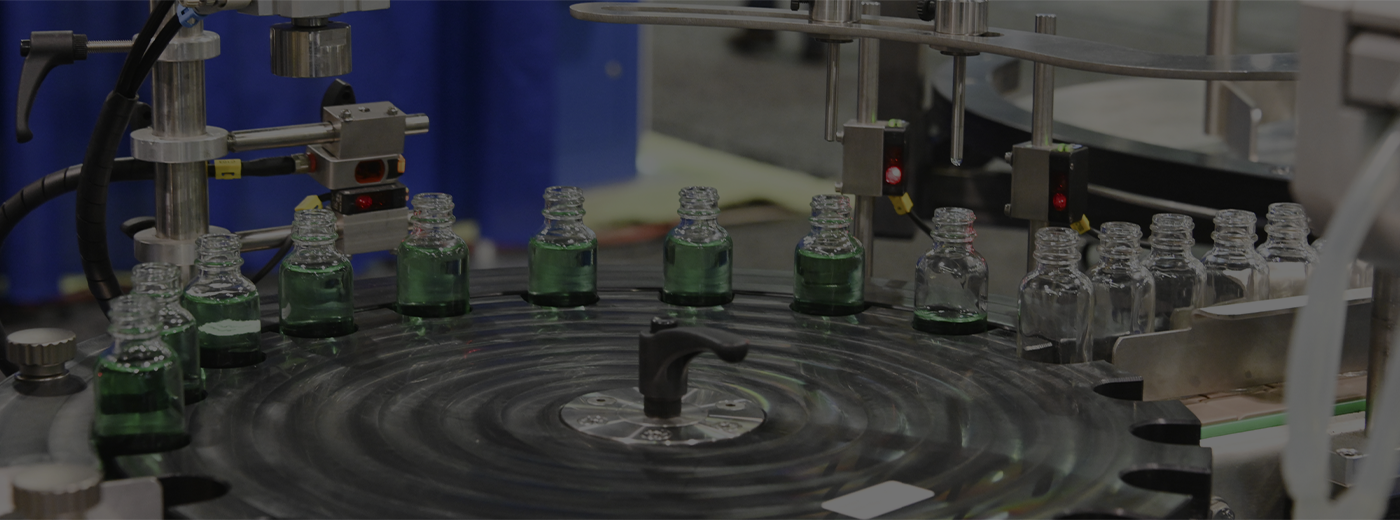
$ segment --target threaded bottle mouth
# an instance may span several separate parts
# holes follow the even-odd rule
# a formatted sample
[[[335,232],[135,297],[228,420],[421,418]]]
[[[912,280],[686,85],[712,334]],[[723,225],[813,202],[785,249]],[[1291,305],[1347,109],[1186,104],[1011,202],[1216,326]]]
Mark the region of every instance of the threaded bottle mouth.
[[[680,205],[677,214],[687,218],[703,218],[716,216],[719,212],[718,205],[719,196],[716,188],[699,186],[685,187],[678,192]]]
[[[1099,235],[1101,243],[1101,255],[1106,258],[1118,259],[1135,258],[1141,250],[1139,246],[1142,235],[1141,227],[1136,224],[1127,222],[1112,221],[1101,224]]]
[[[1060,227],[1046,227],[1037,231],[1035,237],[1036,250],[1033,256],[1037,261],[1048,264],[1057,265],[1070,264],[1078,261],[1081,256],[1078,249],[1079,239],[1078,233],[1071,229]]]
[[[296,243],[324,243],[336,241],[337,235],[335,228],[336,217],[330,210],[319,208],[297,211],[294,215],[291,238]]]
[[[1188,215],[1169,213],[1154,214],[1150,228],[1152,232],[1150,242],[1154,248],[1189,248],[1195,243],[1191,232],[1194,228],[1194,222]]]
[[[114,338],[125,339],[138,339],[153,338],[159,333],[160,323],[157,313],[156,301],[148,295],[123,295],[112,300],[108,316],[110,320],[108,331]]]
[[[941,239],[951,241],[969,241],[977,235],[973,227],[976,217],[974,212],[970,209],[958,207],[941,207],[935,209],[933,217],[934,231],[933,235]]]
[[[545,217],[566,218],[581,218],[585,213],[583,208],[584,198],[583,193],[579,188],[571,186],[553,186],[546,189],[543,196],[547,204],[542,212]]]
[[[850,201],[844,195],[824,194],[814,196],[811,203],[812,212],[809,221],[815,225],[823,227],[844,227],[850,224],[852,210]]]
[[[164,299],[173,297],[178,295],[179,291],[180,272],[178,267],[172,264],[164,262],[149,262],[138,264],[132,268],[131,276],[132,280],[132,294],[144,294]]]
[[[1244,210],[1227,209],[1219,211],[1213,221],[1215,228],[1210,236],[1215,242],[1233,246],[1246,244],[1251,245],[1258,239],[1255,230],[1257,222],[1257,216],[1252,212]]]
[[[243,261],[240,254],[241,250],[241,239],[237,235],[224,233],[207,234],[200,237],[196,242],[199,254],[198,265],[212,267],[235,267],[241,265]]]
[[[413,222],[423,224],[450,224],[456,220],[452,210],[456,207],[450,194],[430,192],[416,194],[411,201],[413,212],[411,218]]]

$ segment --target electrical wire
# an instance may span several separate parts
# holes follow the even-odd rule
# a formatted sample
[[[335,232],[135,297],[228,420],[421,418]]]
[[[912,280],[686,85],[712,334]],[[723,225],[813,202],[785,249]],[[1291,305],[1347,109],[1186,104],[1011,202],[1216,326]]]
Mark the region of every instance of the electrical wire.
[[[274,256],[256,273],[249,278],[255,285],[270,273],[274,267],[282,261],[291,249],[293,242],[289,234],[284,240]]]
[[[160,27],[161,22],[165,19],[165,14],[169,13],[174,4],[174,0],[161,0],[156,3],[141,30],[133,41],[133,45],[126,58],[119,74],[116,90],[130,93],[127,97],[134,97],[135,89],[139,87],[139,82],[128,89],[134,75],[148,48],[151,39],[156,33]]]
[[[906,214],[923,233],[927,236],[931,236],[933,232],[931,226],[915,214],[912,209]]]

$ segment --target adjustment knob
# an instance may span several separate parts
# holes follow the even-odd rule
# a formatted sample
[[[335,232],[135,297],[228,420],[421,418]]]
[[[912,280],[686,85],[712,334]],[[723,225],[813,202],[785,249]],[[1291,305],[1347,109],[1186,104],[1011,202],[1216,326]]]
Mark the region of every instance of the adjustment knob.
[[[74,359],[76,352],[76,335],[69,330],[57,328],[36,328],[23,330],[10,334],[7,339],[6,354],[7,359],[20,367],[19,379],[31,381],[49,380],[63,377],[68,373],[63,364]]]
[[[19,518],[44,519],[77,518],[100,502],[102,475],[97,469],[84,465],[55,463],[32,466],[17,473],[12,482],[12,497],[15,510]]]
[[[920,19],[924,21],[933,21],[935,18],[935,0],[917,0],[915,5],[917,14]]]

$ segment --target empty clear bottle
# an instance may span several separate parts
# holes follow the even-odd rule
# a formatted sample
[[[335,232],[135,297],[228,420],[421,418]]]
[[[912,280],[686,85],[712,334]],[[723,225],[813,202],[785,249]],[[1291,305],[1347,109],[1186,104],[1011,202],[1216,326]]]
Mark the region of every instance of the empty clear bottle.
[[[260,347],[260,334],[261,328],[258,291],[254,283],[242,275],[238,268],[244,263],[240,255],[241,241],[236,234],[207,234],[197,240],[199,255],[196,265],[198,272],[186,287],[182,305],[193,314],[197,324],[201,366],[205,368],[230,368],[255,365],[266,358]]]
[[[99,356],[93,380],[96,405],[93,428],[94,442],[103,456],[169,451],[187,445],[189,440],[185,427],[182,375],[177,355],[160,340],[161,321],[157,313],[157,302],[151,298],[139,295],[128,295],[113,299],[109,314],[110,322],[108,331],[114,340],[113,345]]]
[[[582,223],[584,196],[579,188],[568,186],[548,187],[544,194],[546,205],[542,213],[545,218],[544,226],[538,234],[530,239],[528,264],[529,274],[526,300],[536,305],[556,307],[573,307],[597,303],[597,242],[595,233]]]
[[[727,231],[717,223],[719,195],[713,187],[688,187],[680,190],[680,224],[667,235],[664,245],[664,283],[660,300],[669,304],[687,306],[710,306],[727,304],[733,300],[732,283],[732,255],[733,243]]]
[[[342,336],[356,331],[353,314],[353,269],[350,262],[350,257],[334,248],[337,237],[335,215],[327,209],[309,209],[295,212],[291,235],[295,247],[282,263],[279,277],[280,330],[283,334],[299,337],[320,338]]]
[[[1020,282],[1018,294],[1018,321],[1017,338],[1018,352],[1023,353],[1026,346],[1048,340],[1053,345],[1060,363],[1073,363],[1086,362],[1092,359],[1090,337],[1094,300],[1093,283],[1077,267],[1080,258],[1078,234],[1072,228],[1048,227],[1036,231],[1034,257],[1037,266]]]
[[[400,314],[419,317],[444,317],[461,315],[470,311],[469,298],[469,252],[466,242],[452,230],[454,204],[451,196],[444,193],[419,193],[412,198],[413,213],[410,219],[412,226],[410,234],[397,248],[397,306]]]
[[[863,286],[864,250],[861,243],[849,232],[851,221],[851,203],[843,195],[819,195],[812,198],[811,232],[800,241],[795,252],[794,301],[790,308],[801,313],[825,316],[841,316],[855,314],[864,311]]]
[[[1253,212],[1229,209],[1219,211],[1214,219],[1215,228],[1211,235],[1215,246],[1201,259],[1205,272],[1205,292],[1201,306],[1208,306],[1265,299],[1269,298],[1268,274],[1269,267],[1266,261],[1253,247],[1257,237],[1255,230],[1257,218]]]
[[[1281,298],[1301,295],[1305,293],[1307,278],[1312,268],[1319,260],[1317,252],[1306,240],[1309,233],[1309,220],[1300,204],[1294,203],[1274,203],[1269,206],[1266,228],[1267,239],[1257,250],[1269,264],[1269,284],[1268,298]]]
[[[156,301],[158,318],[163,322],[159,337],[179,358],[183,382],[185,404],[192,404],[203,400],[206,395],[204,373],[200,365],[196,320],[192,314],[180,305],[180,272],[177,266],[163,262],[140,263],[132,268],[132,294],[148,296]]]
[[[933,234],[934,246],[917,261],[915,300],[914,328],[928,333],[954,335],[983,332],[987,329],[988,270],[986,260],[973,248],[975,214],[969,209],[952,207],[936,208],[933,218],[934,229]]]
[[[1155,302],[1153,331],[1165,331],[1189,326],[1191,312],[1200,306],[1205,293],[1205,279],[1204,266],[1190,253],[1194,242],[1193,234],[1194,222],[1186,215],[1164,213],[1154,215],[1152,224],[1151,249],[1147,265],[1154,278]]]
[[[1087,274],[1093,284],[1094,302],[1092,329],[1093,360],[1106,360],[1111,358],[1112,348],[1120,336],[1153,332],[1153,314],[1155,299],[1153,275],[1140,261],[1142,249],[1139,245],[1142,234],[1139,225],[1125,222],[1105,222],[1100,229],[1100,263]]]

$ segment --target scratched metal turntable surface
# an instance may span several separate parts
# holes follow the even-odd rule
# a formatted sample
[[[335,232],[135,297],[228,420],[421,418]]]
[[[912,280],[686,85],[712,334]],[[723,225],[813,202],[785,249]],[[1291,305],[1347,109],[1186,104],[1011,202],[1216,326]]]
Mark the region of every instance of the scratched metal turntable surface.
[[[189,517],[371,518],[504,517],[840,517],[821,508],[821,503],[892,479],[933,491],[934,497],[890,513],[888,517],[1048,517],[1090,513],[1153,516],[1180,514],[1192,497],[1130,486],[1121,475],[1166,464],[1203,468],[1208,490],[1209,452],[1198,447],[1152,442],[1131,433],[1142,423],[1191,422],[1180,403],[1144,403],[1114,399],[1095,393],[1094,386],[1119,376],[1108,365],[1054,366],[1016,359],[1006,331],[963,337],[931,336],[909,328],[909,310],[881,305],[852,318],[820,318],[790,312],[784,273],[748,273],[735,277],[740,294],[731,305],[696,310],[657,302],[658,270],[604,269],[600,304],[575,309],[534,308],[512,292],[524,287],[524,270],[474,272],[472,313],[458,318],[419,321],[368,308],[359,315],[361,331],[341,339],[303,340],[264,334],[268,360],[257,367],[209,372],[210,398],[191,407],[192,446],[172,453],[118,459],[127,473],[208,475],[232,486],[224,497],[175,509]],[[636,387],[638,335],[657,314],[676,317],[685,325],[714,327],[742,335],[752,342],[747,359],[734,365],[703,354],[690,365],[690,386],[740,396],[760,405],[767,419],[754,430],[736,438],[692,446],[629,445],[581,433],[562,422],[559,410],[580,395]],[[392,292],[392,282],[359,281],[360,300]]]

